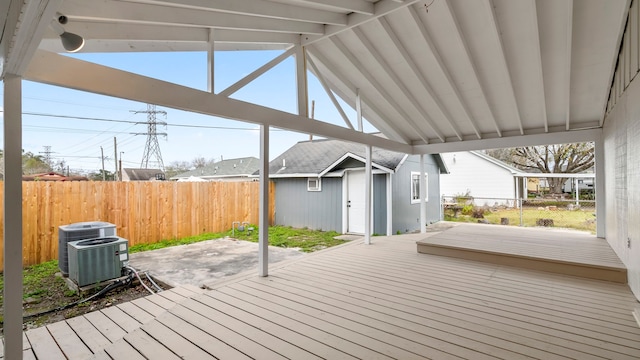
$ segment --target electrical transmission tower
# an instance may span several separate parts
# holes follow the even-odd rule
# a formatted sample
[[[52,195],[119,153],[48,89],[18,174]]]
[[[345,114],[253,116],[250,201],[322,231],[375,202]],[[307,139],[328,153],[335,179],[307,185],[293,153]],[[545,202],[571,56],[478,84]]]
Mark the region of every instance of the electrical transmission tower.
[[[156,105],[147,104],[147,110],[137,111],[132,111],[135,113],[147,113],[147,122],[141,122],[136,124],[147,124],[147,133],[134,133],[134,135],[147,135],[146,143],[141,163],[141,168],[149,168],[149,163],[164,171],[164,166],[157,136],[167,136],[167,133],[157,133],[157,125],[163,125],[166,127],[167,123],[163,121],[157,121],[156,116],[157,114],[167,115],[166,111],[160,110],[156,110]]]
[[[44,154],[44,160],[48,167],[49,166],[51,169],[52,165],[52,159],[51,154],[54,153],[51,149],[51,146],[43,146],[44,150],[39,153]]]

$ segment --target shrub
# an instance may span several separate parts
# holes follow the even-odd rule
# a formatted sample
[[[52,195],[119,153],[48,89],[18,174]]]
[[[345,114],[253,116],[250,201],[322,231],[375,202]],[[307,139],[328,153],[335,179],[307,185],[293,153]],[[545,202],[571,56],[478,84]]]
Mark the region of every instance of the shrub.
[[[481,207],[477,207],[472,210],[472,214],[471,214],[473,218],[480,219],[484,218],[485,211],[487,211],[483,208]]]

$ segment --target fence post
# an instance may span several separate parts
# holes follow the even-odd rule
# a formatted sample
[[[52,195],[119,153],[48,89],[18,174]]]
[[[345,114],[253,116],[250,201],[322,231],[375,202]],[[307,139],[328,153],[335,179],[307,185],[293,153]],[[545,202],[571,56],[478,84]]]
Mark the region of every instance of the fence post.
[[[441,198],[440,211],[440,220],[443,221],[444,219],[444,208],[445,198],[444,193]]]
[[[520,213],[520,225],[522,228],[523,224],[523,201],[522,196],[519,200],[518,198]]]

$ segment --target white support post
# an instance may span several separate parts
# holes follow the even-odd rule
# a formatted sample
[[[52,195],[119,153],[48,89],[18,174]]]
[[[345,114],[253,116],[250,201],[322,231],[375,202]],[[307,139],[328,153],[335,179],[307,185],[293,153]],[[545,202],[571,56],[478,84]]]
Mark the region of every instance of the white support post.
[[[214,55],[215,35],[215,31],[212,27],[209,31],[207,58],[207,67],[208,75],[207,79],[208,83],[208,91],[211,93],[215,93],[215,64]]]
[[[308,106],[307,78],[306,56],[304,46],[296,46],[295,52],[296,64],[297,97],[298,111],[298,115],[309,117]]]
[[[596,236],[600,238],[606,238],[606,205],[605,182],[605,164],[604,141],[601,135],[595,142],[594,150],[595,152],[595,180],[594,178],[595,185],[596,213]]]
[[[386,220],[387,225],[386,228],[386,235],[390,237],[393,233],[393,183],[392,185],[393,178],[393,174],[390,173],[386,175],[386,205],[387,203]]]
[[[23,349],[22,339],[23,321],[22,296],[23,292],[22,279],[22,142],[22,77],[6,73],[4,80],[4,190],[4,288],[3,292],[4,300],[4,324],[3,328],[4,338],[4,359],[22,359]]]
[[[576,205],[579,205],[579,197],[580,193],[579,188],[579,182],[578,178],[574,178],[575,193],[575,197]]]
[[[426,187],[425,169],[424,158],[424,154],[420,154],[420,174],[419,185],[418,190],[419,188],[420,204],[420,233],[426,233],[426,215],[427,211],[425,194],[427,189],[422,187]]]
[[[259,173],[260,173],[259,208],[259,276],[264,277],[268,276],[268,248],[269,242],[268,238],[269,220],[269,126],[265,125],[260,125],[260,154]]]
[[[370,145],[366,145],[365,184],[365,244],[370,245],[371,243],[371,236],[372,214],[372,148]]]

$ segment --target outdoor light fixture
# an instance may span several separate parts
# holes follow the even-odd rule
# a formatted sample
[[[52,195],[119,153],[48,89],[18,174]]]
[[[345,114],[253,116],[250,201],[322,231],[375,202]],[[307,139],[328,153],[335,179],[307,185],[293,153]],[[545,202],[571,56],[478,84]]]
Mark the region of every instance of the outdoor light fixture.
[[[51,22],[51,26],[56,32],[60,37],[62,44],[64,48],[67,52],[76,52],[82,49],[85,43],[84,38],[76,34],[65,31],[61,24],[65,24],[68,22],[68,18],[64,15],[58,14],[58,17]]]

